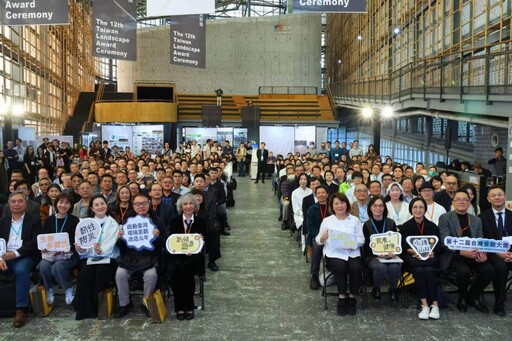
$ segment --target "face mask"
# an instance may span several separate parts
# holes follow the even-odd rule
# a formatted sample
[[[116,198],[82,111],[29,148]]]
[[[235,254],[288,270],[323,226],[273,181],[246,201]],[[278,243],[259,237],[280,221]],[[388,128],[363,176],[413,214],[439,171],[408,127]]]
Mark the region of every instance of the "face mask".
[[[288,174],[287,179],[291,181],[295,180],[295,175],[289,175]]]
[[[432,177],[436,175],[435,171],[429,171],[428,174],[431,178]]]
[[[347,175],[346,178],[347,181],[351,181],[352,179],[352,175],[350,174],[351,175]]]

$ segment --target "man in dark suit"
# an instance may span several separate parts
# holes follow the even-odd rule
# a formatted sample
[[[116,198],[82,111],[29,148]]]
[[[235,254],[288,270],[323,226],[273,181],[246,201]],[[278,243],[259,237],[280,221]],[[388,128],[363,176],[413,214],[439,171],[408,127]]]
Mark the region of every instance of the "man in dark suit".
[[[17,181],[14,185],[14,189],[16,192],[20,192],[24,194],[28,198],[30,193],[29,185],[27,181],[23,180],[19,180],[21,181]],[[40,205],[35,202],[31,199],[27,199],[27,205],[26,212],[30,213],[32,216],[39,217]],[[9,203],[4,206],[2,216],[4,216],[10,213],[11,212],[10,208],[10,204]]]
[[[446,189],[435,193],[434,197],[434,201],[439,204],[445,208],[446,212],[451,212],[452,199],[455,193],[458,189],[458,180],[456,175],[451,174],[447,176],[446,185]]]
[[[257,174],[255,183],[258,183],[261,175],[262,183],[264,183],[265,177],[265,172],[268,159],[268,150],[265,149],[266,145],[265,142],[261,142],[260,147],[257,151],[256,155],[258,160],[257,169]]]
[[[446,250],[445,255],[442,259],[442,269],[446,263],[456,274],[456,280],[459,291],[459,299],[456,307],[463,312],[467,312],[467,305],[474,306],[479,312],[488,313],[489,311],[483,302],[479,302],[479,298],[487,286],[494,279],[494,268],[487,260],[487,254],[476,249],[468,251],[458,251]],[[483,238],[483,229],[481,219],[466,212],[471,204],[468,193],[463,190],[457,190],[453,197],[453,203],[454,211],[449,212],[440,216],[439,221],[439,229],[441,236],[441,241],[444,245],[444,240],[446,236],[475,238]],[[471,286],[470,283],[471,271],[476,272],[476,277]]]
[[[483,234],[484,238],[499,240],[510,237],[512,237],[512,211],[505,208],[505,203],[506,197],[504,189],[498,185],[494,185],[489,188],[487,198],[492,207],[482,212],[480,216],[483,226]],[[493,283],[496,299],[493,311],[497,316],[505,316],[505,310],[504,303],[506,296],[506,288],[508,272],[512,269],[512,253],[510,249],[509,252],[503,253],[488,254],[488,261],[493,265],[495,273]]]
[[[207,230],[205,238],[206,244],[205,246],[208,253],[208,268],[212,271],[218,271],[219,269],[215,262],[217,259],[221,258],[220,245],[220,234],[215,225],[216,215],[216,200],[215,189],[209,186],[207,188],[206,178],[204,174],[198,173],[194,179],[193,188],[204,192],[204,207],[208,213]]]
[[[0,221],[0,237],[6,241],[7,246],[6,253],[1,257],[0,264],[0,271],[9,271],[15,273],[16,291],[16,311],[13,326],[19,328],[25,325],[26,321],[25,315],[28,309],[29,303],[30,278],[32,269],[35,263],[35,259],[40,253],[37,248],[37,236],[41,231],[41,227],[39,215],[34,216],[27,212],[27,206],[28,198],[23,192],[13,192],[9,198],[10,213],[4,214]]]
[[[112,153],[111,149],[108,146],[108,141],[106,140],[104,141],[103,142],[103,146],[101,150],[100,151],[101,158],[103,161],[107,161],[109,157]]]
[[[151,211],[158,215],[163,222],[163,229],[161,230],[162,236],[165,240],[169,235],[170,227],[169,225],[171,220],[175,218],[177,215],[174,211],[173,207],[162,203],[162,187],[159,183],[155,183],[150,186],[149,191],[149,195],[151,199],[151,203],[150,210]]]

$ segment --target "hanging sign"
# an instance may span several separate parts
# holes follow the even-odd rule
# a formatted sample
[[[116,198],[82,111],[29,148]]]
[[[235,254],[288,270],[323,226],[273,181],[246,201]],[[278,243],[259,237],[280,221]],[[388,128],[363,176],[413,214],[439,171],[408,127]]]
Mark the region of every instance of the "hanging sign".
[[[294,0],[293,7],[293,12],[296,13],[312,12],[329,13],[366,13],[366,0]]]
[[[68,4],[68,0],[35,0],[31,1],[21,0],[0,0],[0,25],[7,25],[11,26],[18,25],[59,25],[68,24],[68,12],[69,8]]]
[[[171,17],[171,64],[205,69],[206,49],[206,23],[204,15],[189,15],[187,16],[175,16]]]

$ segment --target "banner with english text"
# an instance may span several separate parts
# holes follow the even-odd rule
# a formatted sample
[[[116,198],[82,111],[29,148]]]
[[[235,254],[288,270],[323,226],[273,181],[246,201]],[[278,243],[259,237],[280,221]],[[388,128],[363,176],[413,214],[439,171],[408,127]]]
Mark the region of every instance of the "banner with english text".
[[[28,1],[24,0],[0,0],[0,25],[7,25],[11,26],[18,25],[59,25],[68,24],[68,0],[47,0],[43,1],[39,0]]]
[[[171,17],[171,64],[176,65],[199,68],[205,69],[206,51],[206,21],[204,15],[192,15],[188,16],[181,16]]]
[[[366,0],[294,0],[293,7],[293,12],[296,13],[316,12],[333,13],[366,13]]]

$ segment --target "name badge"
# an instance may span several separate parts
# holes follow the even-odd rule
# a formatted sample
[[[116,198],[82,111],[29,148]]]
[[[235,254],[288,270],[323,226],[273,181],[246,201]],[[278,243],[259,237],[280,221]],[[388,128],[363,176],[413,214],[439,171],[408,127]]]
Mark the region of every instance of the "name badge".
[[[20,248],[21,248],[23,244],[23,240],[19,239],[14,239],[16,240],[9,240],[7,244],[7,251],[16,251]]]

